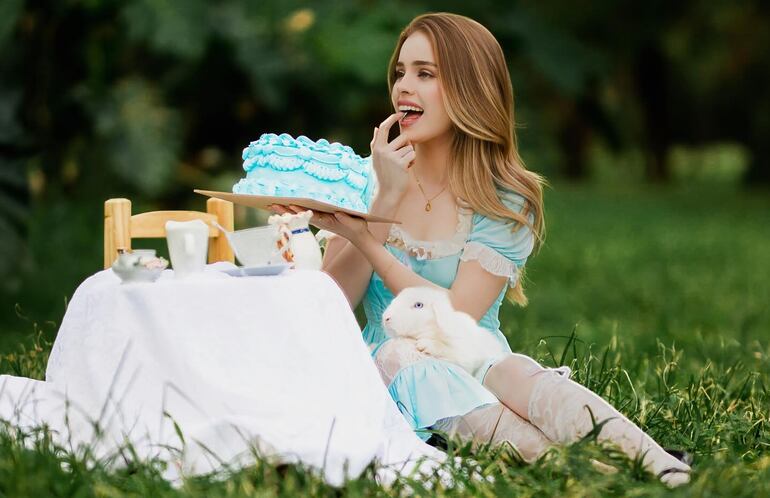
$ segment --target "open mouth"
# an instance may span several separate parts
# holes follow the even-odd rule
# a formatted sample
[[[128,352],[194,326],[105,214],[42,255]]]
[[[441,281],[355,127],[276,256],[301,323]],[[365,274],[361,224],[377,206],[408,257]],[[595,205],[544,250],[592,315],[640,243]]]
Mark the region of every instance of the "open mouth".
[[[400,121],[401,125],[407,126],[412,124],[417,121],[424,112],[424,110],[416,107],[408,106],[401,106],[398,111],[405,112]]]

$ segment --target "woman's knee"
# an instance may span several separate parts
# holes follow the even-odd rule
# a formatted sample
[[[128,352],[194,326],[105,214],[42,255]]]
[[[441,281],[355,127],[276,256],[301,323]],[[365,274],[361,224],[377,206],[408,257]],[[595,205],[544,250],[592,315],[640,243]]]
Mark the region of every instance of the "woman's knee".
[[[527,356],[519,354],[511,354],[494,364],[488,371],[484,379],[484,386],[492,392],[502,403],[522,417],[528,418],[528,404],[531,392],[539,373],[547,371],[539,363]]]
[[[512,383],[519,384],[530,378],[536,374],[546,370],[543,366],[533,359],[525,355],[515,353],[511,353],[495,363],[489,369],[484,379],[484,385],[495,385],[501,382],[508,384]]]

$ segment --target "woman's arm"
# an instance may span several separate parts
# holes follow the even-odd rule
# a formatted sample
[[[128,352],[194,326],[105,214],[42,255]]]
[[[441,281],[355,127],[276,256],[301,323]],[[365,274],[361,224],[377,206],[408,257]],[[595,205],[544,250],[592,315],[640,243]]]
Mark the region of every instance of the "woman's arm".
[[[323,271],[332,276],[348,298],[351,308],[355,308],[363,297],[369,284],[373,268],[368,259],[352,244],[342,237],[334,237],[331,242],[335,242],[335,252],[329,254],[329,244],[324,256]],[[374,200],[370,214],[374,214],[382,217],[393,218],[398,207],[398,198],[378,198]],[[387,239],[391,225],[390,223],[368,223],[369,230],[375,242],[382,247]]]
[[[353,247],[348,240],[335,234],[335,236],[329,238],[324,253],[322,270],[327,271],[331,264],[341,253],[345,247]],[[398,197],[389,199],[376,196],[372,203],[370,214],[392,219],[396,216],[396,212],[399,201]],[[369,223],[368,228],[374,237],[383,244],[387,241],[392,223]],[[371,273],[371,265],[368,272]]]

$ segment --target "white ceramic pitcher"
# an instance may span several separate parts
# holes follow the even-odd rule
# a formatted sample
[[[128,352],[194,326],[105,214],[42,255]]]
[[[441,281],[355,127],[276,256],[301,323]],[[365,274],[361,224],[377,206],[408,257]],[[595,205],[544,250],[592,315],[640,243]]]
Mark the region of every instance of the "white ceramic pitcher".
[[[309,222],[314,212],[309,210],[294,214],[271,215],[268,219],[268,223],[277,227],[278,235],[278,246],[284,259],[288,261],[293,261],[295,268],[302,269],[320,270],[322,266],[322,255],[319,244],[309,228]]]
[[[201,220],[193,220],[184,222],[170,221],[166,222],[166,237],[171,261],[175,276],[184,277],[195,273],[202,272],[205,266],[207,257],[209,228],[207,224]]]

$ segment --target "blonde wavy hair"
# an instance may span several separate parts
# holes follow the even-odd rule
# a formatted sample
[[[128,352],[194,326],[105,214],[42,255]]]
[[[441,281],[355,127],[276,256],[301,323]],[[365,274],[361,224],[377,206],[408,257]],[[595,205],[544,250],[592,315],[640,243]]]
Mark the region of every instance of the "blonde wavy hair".
[[[513,90],[503,51],[494,36],[481,24],[467,17],[449,13],[428,13],[414,18],[401,33],[388,67],[388,85],[391,90],[395,82],[395,71],[402,45],[409,36],[418,31],[424,33],[431,42],[438,67],[438,75],[442,86],[444,105],[455,130],[448,172],[449,188],[476,212],[494,219],[513,221],[513,231],[524,225],[529,226],[535,235],[537,248],[544,241],[543,192],[544,178],[527,169],[518,151],[515,131]],[[498,190],[514,192],[526,199],[521,213],[508,209],[499,196]],[[523,290],[523,278],[519,278],[517,284],[507,292],[507,298],[524,307],[528,302]],[[531,213],[532,223],[528,218]]]

